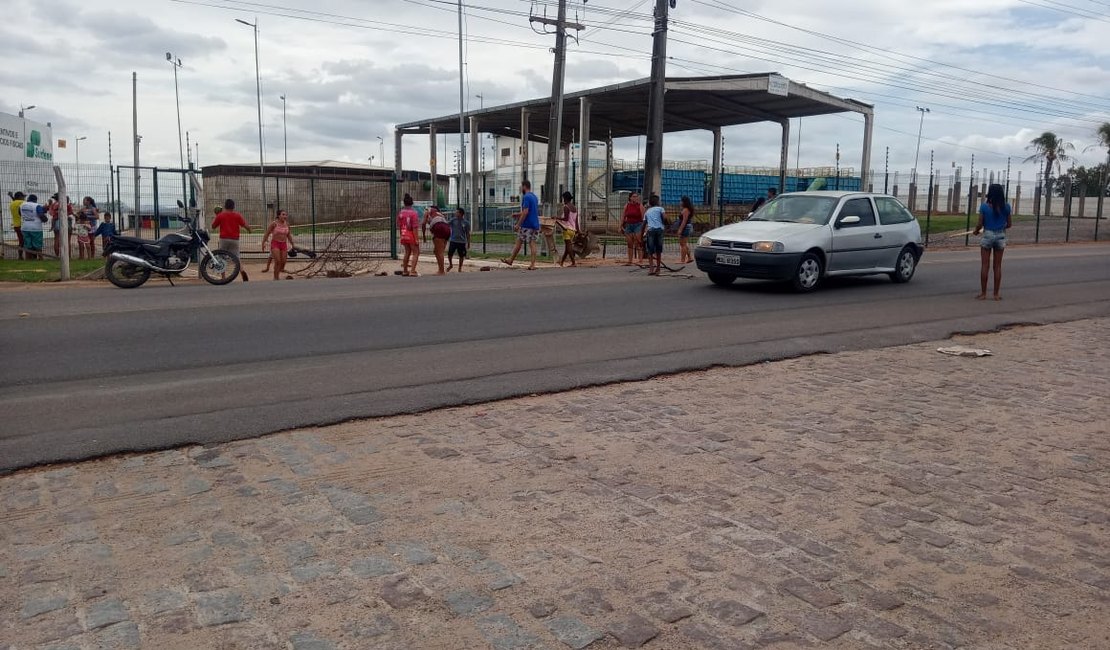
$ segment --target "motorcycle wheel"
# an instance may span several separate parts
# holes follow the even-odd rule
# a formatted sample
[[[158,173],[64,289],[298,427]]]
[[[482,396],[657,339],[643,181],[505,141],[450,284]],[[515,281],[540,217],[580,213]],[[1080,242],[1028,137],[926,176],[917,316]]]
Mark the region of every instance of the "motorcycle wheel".
[[[199,270],[201,276],[208,282],[215,285],[224,285],[234,281],[241,271],[241,264],[239,258],[230,252],[223,250],[214,250],[210,256],[206,256],[201,263]]]
[[[151,275],[150,269],[119,260],[114,259],[110,259],[105,268],[105,275],[110,282],[117,287],[126,289],[139,287],[147,281]]]

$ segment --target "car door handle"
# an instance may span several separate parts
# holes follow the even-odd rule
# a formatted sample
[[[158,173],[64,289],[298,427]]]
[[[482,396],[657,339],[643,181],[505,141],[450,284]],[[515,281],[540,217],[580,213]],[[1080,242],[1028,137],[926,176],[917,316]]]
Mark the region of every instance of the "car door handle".
[[[879,233],[875,233],[874,236],[875,240],[876,239],[882,238],[882,235]]]

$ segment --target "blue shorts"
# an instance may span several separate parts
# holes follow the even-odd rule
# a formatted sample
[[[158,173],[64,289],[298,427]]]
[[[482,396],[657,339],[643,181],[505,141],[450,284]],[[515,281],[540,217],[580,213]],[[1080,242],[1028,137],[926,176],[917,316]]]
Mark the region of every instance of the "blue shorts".
[[[22,231],[24,242],[24,249],[31,250],[39,251],[43,250],[43,231],[27,231]]]
[[[663,237],[664,233],[663,229],[647,229],[644,240],[644,252],[650,255],[658,254],[662,254],[663,250]]]
[[[993,250],[1004,250],[1006,246],[1006,235],[1005,230],[984,230],[980,245],[982,249]]]
[[[625,235],[639,235],[644,225],[643,221],[642,222],[634,223],[624,224],[623,231]]]
[[[688,222],[684,228],[678,233],[680,237],[687,238],[694,234],[694,230],[692,222]]]

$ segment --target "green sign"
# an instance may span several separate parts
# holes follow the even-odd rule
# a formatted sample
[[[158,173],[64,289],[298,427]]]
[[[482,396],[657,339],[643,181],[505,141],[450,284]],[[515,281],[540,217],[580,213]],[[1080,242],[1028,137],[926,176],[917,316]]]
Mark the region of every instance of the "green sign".
[[[42,146],[42,136],[39,130],[31,130],[26,143],[26,157],[48,161],[52,161],[52,153]]]

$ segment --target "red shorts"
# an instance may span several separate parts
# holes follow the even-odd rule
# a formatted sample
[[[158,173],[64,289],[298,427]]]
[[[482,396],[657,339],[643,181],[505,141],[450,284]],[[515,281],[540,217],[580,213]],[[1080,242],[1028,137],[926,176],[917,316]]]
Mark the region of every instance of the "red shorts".
[[[288,242],[284,241],[271,241],[271,250],[275,250],[286,251],[288,250]]]
[[[431,226],[431,231],[434,238],[443,239],[448,239],[451,234],[451,227],[448,223],[440,222]]]

